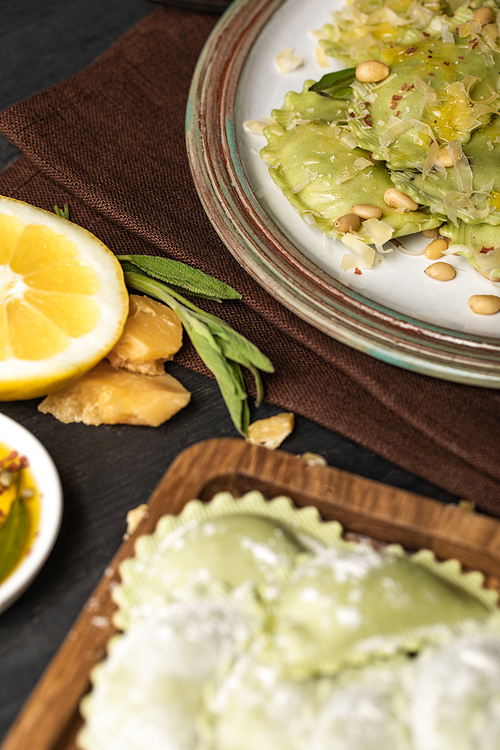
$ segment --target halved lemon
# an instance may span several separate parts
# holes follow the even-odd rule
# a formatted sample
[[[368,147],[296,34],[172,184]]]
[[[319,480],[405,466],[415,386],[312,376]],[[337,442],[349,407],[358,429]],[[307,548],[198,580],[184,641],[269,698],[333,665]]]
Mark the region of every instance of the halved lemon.
[[[121,267],[114,255],[100,240],[84,229],[54,214],[13,199],[0,196],[0,400],[29,399],[52,392],[75,380],[91,368],[109,352],[121,335],[128,313],[129,299]]]

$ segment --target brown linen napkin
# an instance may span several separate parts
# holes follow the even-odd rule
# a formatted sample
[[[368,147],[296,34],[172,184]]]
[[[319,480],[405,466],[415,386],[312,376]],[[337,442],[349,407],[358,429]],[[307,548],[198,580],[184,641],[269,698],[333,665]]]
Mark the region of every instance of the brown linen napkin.
[[[0,118],[0,129],[26,154],[0,177],[0,192],[51,210],[55,204],[69,203],[72,219],[89,229],[118,253],[155,253],[187,262],[229,283],[243,294],[243,302],[202,304],[252,340],[272,359],[277,373],[266,379],[266,400],[318,422],[454,494],[476,502],[483,509],[500,517],[500,466],[497,441],[500,430],[500,392],[441,381],[394,368],[336,342],[306,324],[276,302],[241,269],[219,239],[201,208],[190,174],[184,141],[184,116],[190,80],[201,49],[216,20],[212,16],[160,7],[89,67],[71,79],[7,110]],[[180,354],[180,362],[193,369],[208,374],[190,346]]]

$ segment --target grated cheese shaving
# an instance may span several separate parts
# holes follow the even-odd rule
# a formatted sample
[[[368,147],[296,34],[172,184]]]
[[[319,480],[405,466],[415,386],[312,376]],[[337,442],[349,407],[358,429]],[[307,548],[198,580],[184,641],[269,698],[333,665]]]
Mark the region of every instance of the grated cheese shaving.
[[[410,127],[410,123],[391,115],[385,131],[380,135],[379,140],[381,146],[386,147],[396,140],[399,135]]]
[[[341,269],[345,271],[353,270],[360,267],[365,268],[369,266],[363,265],[363,261],[358,254],[347,254],[347,253],[343,255],[341,262]]]
[[[275,135],[284,135],[285,131],[283,127],[277,123],[275,119],[271,117],[263,117],[262,120],[265,124],[265,125],[269,127],[271,132]]]
[[[430,147],[429,152],[424,162],[422,170],[422,176],[424,180],[425,180],[432,168],[438,163],[436,158],[439,151],[439,144],[434,140]]]
[[[318,177],[318,172],[313,172],[307,169],[308,168],[303,168],[303,172],[304,178],[302,182],[290,190],[291,194],[295,194],[299,192],[309,184],[310,182]]]
[[[459,25],[458,30],[458,35],[461,39],[472,35],[473,34],[479,34],[482,28],[480,23],[470,20],[468,20]]]
[[[323,47],[317,46],[314,51],[317,64],[320,68],[326,68],[330,67],[330,61],[327,56]]]
[[[393,235],[393,229],[385,221],[373,218],[363,222],[363,228],[368,234],[373,243],[376,247],[377,251],[383,253],[392,252],[392,248],[385,250],[383,249],[383,245],[391,239]]]
[[[373,84],[372,87],[373,90],[380,88],[396,78],[398,74],[394,73],[393,73],[386,77],[383,81],[382,81],[376,84]]]
[[[340,139],[340,141],[346,148],[350,149],[354,149],[357,144],[357,140],[355,135],[349,132],[345,132]]]
[[[317,226],[315,215],[311,212],[305,212],[301,215],[306,224],[310,226]]]
[[[454,44],[455,42],[453,34],[449,30],[446,22],[443,18],[441,21],[441,36],[443,43],[448,44]]]
[[[373,164],[369,160],[364,157],[359,157],[359,158],[355,160],[354,165],[355,168],[359,171],[371,166]]]
[[[452,141],[447,145],[447,149],[451,157],[455,169],[455,173],[460,191],[468,193],[472,192],[472,171],[468,160],[462,149],[461,144],[457,141]]]
[[[264,130],[265,124],[262,120],[248,120],[243,123],[243,127],[246,132],[257,135],[262,135]]]
[[[277,56],[275,61],[281,74],[286,74],[291,72],[302,66],[302,59],[298,56],[294,54],[292,48],[283,48]]]
[[[375,257],[375,250],[368,245],[363,241],[352,234],[348,233],[341,237],[341,240],[344,245],[358,256],[357,266],[364,268],[371,268]]]

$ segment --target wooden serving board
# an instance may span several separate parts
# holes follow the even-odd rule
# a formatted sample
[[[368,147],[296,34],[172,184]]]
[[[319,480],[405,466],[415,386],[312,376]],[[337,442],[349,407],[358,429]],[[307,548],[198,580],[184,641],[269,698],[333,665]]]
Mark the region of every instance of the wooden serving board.
[[[217,491],[228,490],[238,496],[250,490],[259,490],[269,499],[282,494],[289,496],[299,506],[312,505],[317,507],[325,520],[337,520],[350,532],[367,536],[375,541],[400,543],[410,551],[429,547],[441,559],[456,558],[466,567],[482,571],[486,576],[487,585],[500,590],[500,525],[498,521],[329,467],[314,466],[293,455],[252,446],[239,439],[213,439],[195,445],[183,452],[173,463],[149,500],[149,512],[133,535],[122,544],[59,650],[48,667],[4,741],[0,750],[76,750],[76,736],[82,722],[78,709],[80,699],[89,690],[89,671],[105,654],[107,640],[116,632],[110,620],[116,607],[111,598],[112,587],[119,581],[118,567],[123,559],[133,555],[135,539],[140,535],[153,532],[159,518],[166,513],[177,515],[189,500],[197,498],[208,502]]]

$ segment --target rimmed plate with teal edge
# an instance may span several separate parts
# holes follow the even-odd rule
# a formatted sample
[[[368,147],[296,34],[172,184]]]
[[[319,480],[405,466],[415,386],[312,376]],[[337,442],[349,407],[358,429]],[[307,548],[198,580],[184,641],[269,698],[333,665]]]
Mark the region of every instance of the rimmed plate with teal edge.
[[[419,235],[404,241],[405,252],[393,251],[377,266],[359,273],[341,271],[341,260],[346,250],[342,244],[305,223],[275,186],[259,153],[266,141],[263,136],[247,132],[244,123],[270,116],[272,110],[281,106],[287,91],[301,91],[306,79],[318,80],[328,69],[319,67],[314,50],[318,43],[312,32],[329,22],[332,10],[340,8],[340,0],[236,0],[219,21],[200,56],[192,83],[186,121],[188,154],[195,184],[206,213],[226,246],[246,271],[275,298],[301,318],[333,338],[388,363],[434,377],[494,388],[500,388],[500,314],[485,316],[472,313],[467,300],[473,294],[500,294],[498,287],[471,268],[461,256],[447,258],[457,269],[453,283],[435,281],[423,273],[429,262],[420,252],[429,241]],[[301,67],[282,76],[274,60],[287,47],[302,59]],[[332,60],[331,70],[343,67]]]

